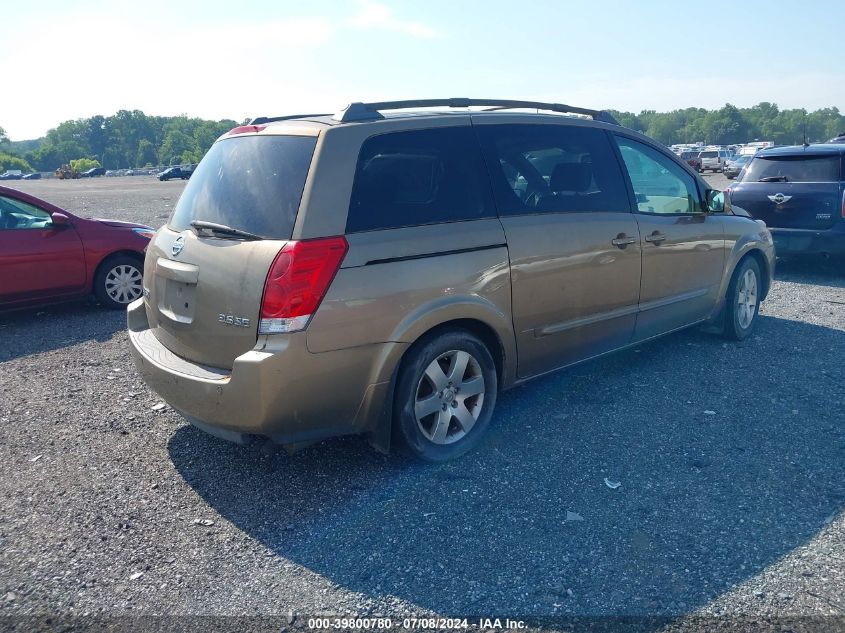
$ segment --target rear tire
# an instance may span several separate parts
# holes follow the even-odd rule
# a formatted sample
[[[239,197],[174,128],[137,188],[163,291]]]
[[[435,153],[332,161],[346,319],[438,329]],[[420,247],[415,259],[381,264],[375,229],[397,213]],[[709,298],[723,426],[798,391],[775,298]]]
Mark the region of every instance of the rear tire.
[[[752,333],[759,311],[762,288],[760,266],[752,256],[746,256],[737,267],[732,278],[726,295],[724,336],[728,339],[738,341],[744,340]]]
[[[408,454],[423,461],[437,463],[454,459],[475,448],[489,425],[496,402],[498,381],[496,367],[490,352],[481,340],[465,330],[451,330],[422,341],[414,346],[403,361],[398,376],[394,405],[394,433]]]
[[[108,309],[125,310],[129,303],[141,297],[143,293],[143,263],[140,259],[126,255],[118,255],[109,258],[100,265],[94,280],[93,291],[99,303]]]

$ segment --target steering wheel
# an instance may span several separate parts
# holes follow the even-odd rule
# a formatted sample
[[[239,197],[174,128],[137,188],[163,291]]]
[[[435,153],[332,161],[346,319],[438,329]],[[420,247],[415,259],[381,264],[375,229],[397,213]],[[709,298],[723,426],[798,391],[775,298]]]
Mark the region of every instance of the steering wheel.
[[[547,186],[545,190],[541,187],[533,186],[529,182],[524,201],[526,207],[536,208],[540,202],[541,196],[550,193]]]

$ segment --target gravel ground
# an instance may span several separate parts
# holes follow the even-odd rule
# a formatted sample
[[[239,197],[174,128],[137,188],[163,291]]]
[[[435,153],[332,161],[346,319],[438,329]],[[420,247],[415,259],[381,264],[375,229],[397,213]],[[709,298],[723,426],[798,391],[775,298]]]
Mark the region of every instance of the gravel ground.
[[[329,441],[295,454],[230,445],[191,428],[144,386],[128,358],[124,316],[85,303],[0,315],[0,615],[162,614],[173,615],[334,614],[526,616],[654,615],[675,618],[678,626],[696,616],[845,616],[845,369],[845,280],[840,267],[815,261],[782,262],[754,336],[740,345],[691,330],[544,378],[501,395],[490,436],[478,451],[454,463],[431,467],[379,455],[356,437]],[[11,183],[74,211],[161,225],[184,185],[140,177],[66,182]],[[604,478],[622,485],[611,490]]]

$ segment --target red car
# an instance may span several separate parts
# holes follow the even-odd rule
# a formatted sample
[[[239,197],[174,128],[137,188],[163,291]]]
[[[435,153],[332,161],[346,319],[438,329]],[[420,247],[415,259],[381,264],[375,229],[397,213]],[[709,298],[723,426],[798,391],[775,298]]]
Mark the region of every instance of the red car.
[[[700,151],[683,151],[680,156],[684,160],[686,160],[689,165],[694,169],[699,172],[701,172],[701,167],[702,163],[699,157]]]
[[[94,294],[103,306],[122,310],[132,301],[143,295],[142,275],[145,250],[154,230],[147,226],[117,221],[79,218],[60,208],[20,191],[0,186],[0,310],[73,299]]]

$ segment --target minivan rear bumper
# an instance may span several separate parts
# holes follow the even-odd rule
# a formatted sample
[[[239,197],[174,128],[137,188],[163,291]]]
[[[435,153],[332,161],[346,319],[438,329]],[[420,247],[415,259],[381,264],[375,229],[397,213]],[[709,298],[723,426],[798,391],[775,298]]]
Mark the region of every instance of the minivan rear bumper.
[[[294,444],[334,436],[375,431],[389,385],[370,380],[376,373],[378,359],[391,356],[388,343],[312,354],[307,348],[305,332],[262,337],[253,349],[236,358],[230,372],[197,364],[175,355],[156,339],[148,324],[143,297],[129,305],[127,315],[131,351],[134,363],[148,385],[172,407],[198,428],[227,440],[243,443],[249,435],[265,436],[280,444]]]
[[[840,256],[845,255],[845,221],[839,221],[833,228],[825,230],[791,229],[769,227],[772,234],[777,255],[800,254],[827,254]]]

